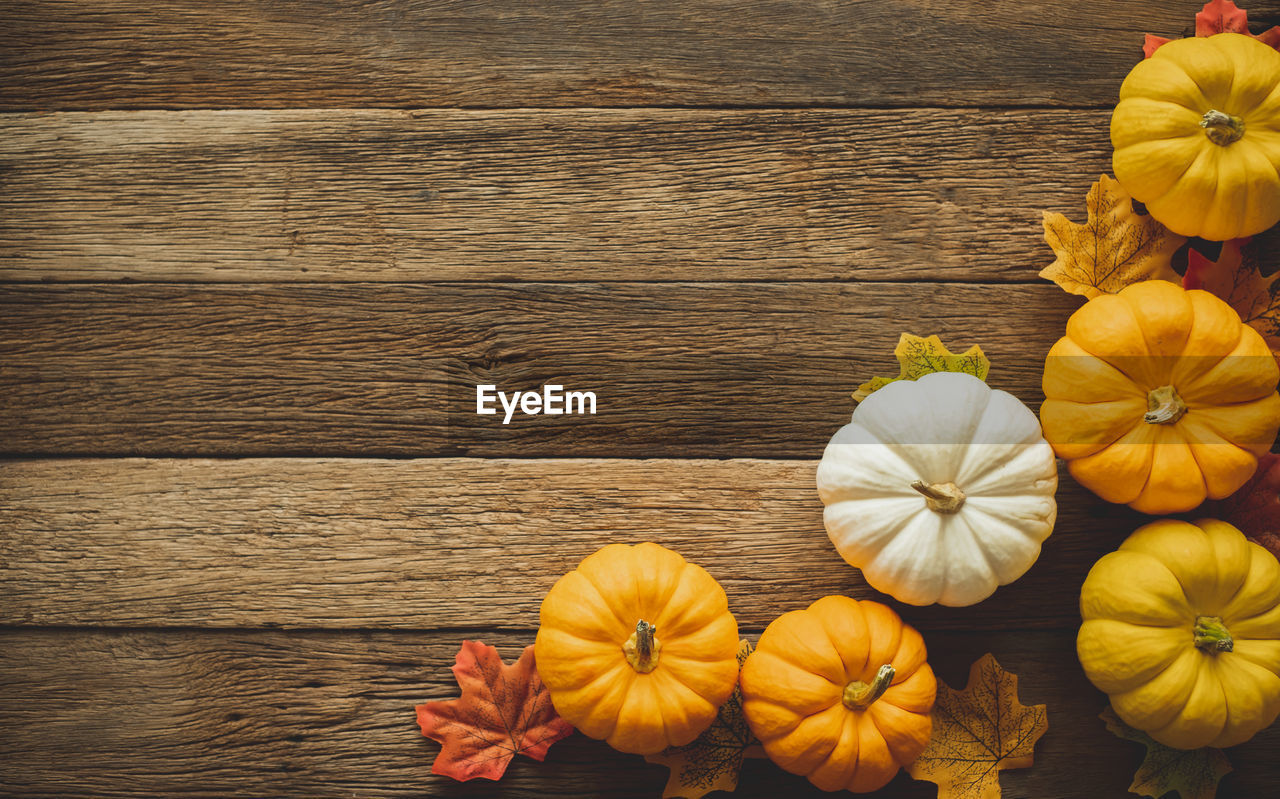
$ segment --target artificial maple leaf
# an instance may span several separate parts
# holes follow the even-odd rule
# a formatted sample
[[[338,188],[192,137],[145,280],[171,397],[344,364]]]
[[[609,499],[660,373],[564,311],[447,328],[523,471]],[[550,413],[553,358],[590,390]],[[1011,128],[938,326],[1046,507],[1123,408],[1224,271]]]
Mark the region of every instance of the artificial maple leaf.
[[[1193,247],[1188,251],[1188,266],[1183,279],[1183,288],[1207,290],[1224,300],[1238,313],[1243,321],[1256,329],[1263,337],[1274,354],[1280,356],[1280,270],[1263,278],[1263,247],[1253,246],[1249,238],[1224,242],[1218,259],[1212,262]]]
[[[1247,12],[1237,7],[1232,0],[1210,0],[1195,17],[1197,37],[1205,37],[1224,32],[1232,32],[1251,36],[1276,49],[1280,49],[1280,26],[1274,26],[1261,34],[1255,36],[1248,31]],[[1147,34],[1144,43],[1144,56],[1149,59],[1155,50],[1172,39]]]
[[[670,775],[663,793],[663,799],[674,797],[697,799],[713,791],[733,791],[737,788],[742,761],[746,757],[764,757],[764,752],[747,724],[742,709],[740,689],[735,687],[730,699],[721,707],[713,724],[693,742],[683,747],[673,747],[655,755],[645,756],[646,761],[669,767]],[[740,641],[737,657],[740,667],[752,650],[750,642],[744,639]]]
[[[444,745],[432,765],[432,772],[462,781],[474,778],[499,779],[517,752],[542,762],[551,744],[573,733],[573,727],[555,713],[548,691],[536,672],[533,645],[528,646],[513,665],[505,665],[494,647],[471,641],[463,641],[452,670],[462,691],[459,699],[426,703],[415,707],[422,734]]]
[[[989,370],[989,361],[978,345],[973,345],[963,353],[953,354],[943,344],[937,335],[922,337],[903,332],[894,351],[900,365],[900,374],[894,378],[876,377],[860,386],[852,396],[859,403],[875,391],[892,382],[899,380],[914,380],[932,372],[964,372],[985,380]]]
[[[1280,560],[1280,455],[1268,453],[1260,457],[1257,469],[1252,478],[1239,489],[1225,499],[1207,503],[1196,512],[1201,515],[1221,519],[1237,527],[1251,539],[1266,548]]]
[[[938,783],[938,799],[999,799],[1001,792],[998,776],[999,770],[1028,767],[1033,763],[1033,746],[1048,728],[1046,705],[1024,706],[1017,701],[1017,677],[1002,669],[989,652],[972,665],[966,689],[958,692],[939,680],[936,702],[932,712],[933,732],[929,743],[916,761],[906,768],[914,779]]]
[[[1040,277],[1053,281],[1067,292],[1091,298],[1107,293],[1117,293],[1127,285],[1149,279],[1161,279],[1177,282],[1181,279],[1172,266],[1172,256],[1186,239],[1171,232],[1152,217],[1137,214],[1133,208],[1132,199],[1114,179],[1104,174],[1093,184],[1086,198],[1087,222],[1083,225],[1073,223],[1061,214],[1045,211],[1043,215],[1044,238],[1057,256],[1055,261],[1039,273]]]
[[[1233,770],[1222,750],[1209,747],[1193,750],[1178,750],[1160,744],[1144,733],[1131,727],[1121,720],[1109,705],[1100,716],[1109,731],[1118,737],[1143,744],[1147,749],[1146,756],[1136,772],[1129,791],[1138,795],[1157,799],[1172,791],[1176,792],[1184,799],[1212,799],[1216,794],[1217,785],[1223,776]]]

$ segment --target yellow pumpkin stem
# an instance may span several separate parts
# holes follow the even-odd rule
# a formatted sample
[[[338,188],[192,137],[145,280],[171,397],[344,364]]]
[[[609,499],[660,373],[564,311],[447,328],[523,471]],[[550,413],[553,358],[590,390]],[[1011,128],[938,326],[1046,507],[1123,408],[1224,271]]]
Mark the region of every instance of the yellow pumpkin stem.
[[[1199,124],[1205,131],[1206,136],[1214,143],[1221,146],[1228,146],[1243,137],[1245,127],[1242,119],[1214,109],[1209,111],[1204,114]]]
[[[957,512],[965,502],[966,496],[962,490],[952,482],[929,484],[921,480],[917,480],[909,484],[912,488],[925,496],[927,506],[933,511],[944,514],[951,514]]]
[[[890,664],[885,664],[880,667],[873,681],[869,684],[860,680],[850,682],[843,691],[842,700],[843,705],[851,711],[864,710],[881,697],[891,684],[895,676],[895,668]]]
[[[1148,411],[1143,417],[1145,422],[1151,424],[1174,424],[1187,412],[1187,407],[1172,385],[1167,385],[1151,390],[1148,395]]]
[[[656,626],[642,619],[637,622],[635,631],[622,646],[625,658],[637,673],[648,673],[654,670],[658,663],[661,644],[656,637]]]
[[[1211,616],[1198,616],[1193,629],[1193,640],[1196,647],[1207,653],[1232,652],[1234,648],[1234,642],[1221,617]]]

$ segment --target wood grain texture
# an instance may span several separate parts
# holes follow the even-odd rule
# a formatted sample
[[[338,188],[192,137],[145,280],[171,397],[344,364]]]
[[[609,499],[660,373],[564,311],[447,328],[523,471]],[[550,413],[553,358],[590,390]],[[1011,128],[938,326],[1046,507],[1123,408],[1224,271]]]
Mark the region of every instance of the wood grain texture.
[[[142,5],[126,0],[9,0],[0,13],[0,109],[209,108],[232,107],[773,105],[950,105],[997,104],[1110,105],[1125,74],[1141,57],[1144,32],[1173,36],[1191,32],[1199,0],[1147,0],[1139,4],[1094,0],[994,0],[980,4],[925,0],[885,4],[850,0],[686,0],[676,3],[637,3],[625,0],[459,3],[442,0],[218,0],[200,4],[167,0]],[[1277,0],[1255,0],[1247,5],[1254,25],[1273,24],[1280,16]]]
[[[0,470],[0,620],[0,624],[58,625],[376,628],[537,628],[540,602],[557,578],[604,544],[656,540],[704,567],[722,583],[741,627],[760,629],[776,616],[830,593],[882,599],[841,559],[825,535],[812,462],[663,460],[647,461],[571,460],[170,460],[114,459],[10,462]],[[1144,521],[1139,515],[1100,501],[1062,474],[1057,527],[1032,570],[987,601],[968,608],[898,606],[905,619],[935,628],[971,629],[1076,625],[1079,587],[1092,564]]]
[[[502,783],[457,783],[428,773],[438,746],[418,734],[413,705],[458,696],[449,668],[462,636],[449,633],[284,633],[236,631],[5,631],[0,638],[0,791],[23,796],[355,796],[654,797],[660,795],[667,771],[577,734],[552,747],[544,764],[517,756]],[[1006,797],[1122,797],[1142,756],[1139,746],[1111,737],[1097,717],[1106,699],[1088,684],[1074,657],[1074,631],[951,633],[925,630],[931,663],[944,681],[962,688],[971,662],[990,650],[1004,667],[1018,674],[1020,701],[1047,704],[1050,728],[1037,745],[1033,767],[1000,774]],[[1258,799],[1272,794],[1280,773],[1274,750],[1280,743],[1280,726],[1226,752],[1235,769],[1222,783],[1218,799]],[[748,760],[737,797],[828,796],[763,760]],[[931,799],[937,787],[901,776],[871,798]],[[510,660],[532,641],[532,632],[479,635]]]
[[[1084,193],[1110,162],[1106,111],[984,111],[939,109],[924,111],[458,111],[118,112],[0,116],[0,281],[365,281],[892,280],[1029,282],[1053,258],[1041,236],[1041,209],[1057,210],[1082,220]]]
[[[982,345],[994,363],[989,383],[1038,406],[1043,358],[1081,301],[1052,285],[780,284],[622,284],[171,286],[0,286],[0,451],[7,454],[280,455],[563,457],[816,457],[853,408],[850,391],[875,374],[898,374],[892,352],[901,331],[939,334],[950,346]],[[476,384],[495,384],[504,391],[535,390],[547,383],[599,394],[596,416],[490,416],[476,415]]]

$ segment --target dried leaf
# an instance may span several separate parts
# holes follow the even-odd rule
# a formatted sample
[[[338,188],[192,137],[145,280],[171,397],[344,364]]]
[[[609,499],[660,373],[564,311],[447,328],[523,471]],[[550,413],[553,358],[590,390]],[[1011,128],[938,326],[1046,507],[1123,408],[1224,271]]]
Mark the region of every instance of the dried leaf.
[[[1251,36],[1276,49],[1280,49],[1280,26],[1274,26],[1261,34],[1255,36],[1249,32],[1246,11],[1239,8],[1230,0],[1210,0],[1196,15],[1196,37],[1205,37],[1224,32],[1233,32]],[[1144,44],[1144,53],[1146,58],[1150,58],[1157,48],[1170,41],[1170,39],[1147,34]]]
[[[915,380],[932,372],[964,372],[985,380],[989,371],[989,361],[978,345],[973,345],[963,353],[953,354],[945,347],[937,335],[922,337],[903,332],[894,351],[900,366],[900,374],[893,378],[877,377],[861,385],[852,396],[854,400],[860,402],[875,391],[896,380]]]
[[[1266,277],[1262,275],[1263,248],[1251,245],[1251,239],[1239,239],[1223,243],[1221,253],[1216,261],[1211,261],[1192,247],[1188,252],[1188,267],[1182,282],[1185,288],[1207,290],[1224,300],[1238,312],[1243,321],[1256,329],[1264,338],[1274,354],[1280,356],[1280,270]]]
[[[1244,321],[1260,332],[1275,355],[1280,359],[1280,270],[1263,278],[1264,264],[1264,253],[1273,251],[1271,242],[1262,238],[1225,241],[1216,261],[1212,261],[1192,247],[1188,254],[1188,267],[1182,283],[1186,289],[1205,289],[1223,299],[1236,310]],[[1225,520],[1239,528],[1250,538],[1280,558],[1280,456],[1270,452],[1260,458],[1257,471],[1247,483],[1226,499],[1207,503],[1199,510],[1200,514]]]
[[[998,776],[999,770],[1028,767],[1033,763],[1033,746],[1048,728],[1046,705],[1024,706],[1017,701],[1017,677],[1002,669],[990,653],[973,663],[965,691],[956,691],[940,681],[935,705],[932,713],[933,733],[929,743],[918,759],[906,768],[913,778],[938,783],[938,799],[999,799],[1001,792]]]
[[[1171,265],[1171,257],[1185,241],[1184,237],[1174,234],[1150,216],[1139,215],[1133,210],[1132,199],[1113,178],[1103,174],[1088,192],[1086,203],[1088,220],[1084,225],[1073,223],[1063,215],[1046,211],[1043,216],[1044,238],[1057,256],[1055,261],[1039,273],[1041,277],[1055,282],[1067,292],[1091,298],[1107,293],[1117,293],[1127,285],[1149,279],[1161,279],[1177,282],[1181,279]]]
[[[1280,533],[1270,532],[1264,532],[1258,534],[1249,536],[1249,538],[1272,553],[1280,561]]]
[[[674,797],[697,799],[713,791],[733,791],[737,789],[742,762],[745,757],[764,757],[764,752],[748,726],[742,710],[740,690],[736,688],[730,698],[720,709],[716,719],[708,729],[692,743],[682,747],[674,747],[657,754],[645,756],[647,762],[667,766],[671,771],[663,793],[663,799]],[[750,641],[741,640],[737,656],[740,667],[752,650]]]
[[[1109,705],[1100,716],[1109,731],[1118,737],[1143,744],[1147,749],[1146,756],[1136,772],[1128,791],[1139,795],[1158,799],[1173,790],[1184,799],[1213,799],[1220,779],[1233,770],[1222,750],[1207,747],[1195,750],[1178,750],[1160,744],[1144,733],[1131,727],[1121,720]]]
[[[1150,58],[1157,49],[1173,39],[1158,36],[1151,34],[1145,34],[1144,43],[1144,58]]]
[[[422,734],[444,745],[432,766],[432,772],[462,781],[474,778],[499,779],[517,752],[542,762],[551,744],[573,733],[573,727],[556,714],[549,693],[536,672],[533,646],[528,646],[513,665],[505,665],[494,647],[471,641],[463,641],[452,670],[462,691],[461,697],[455,700],[431,702],[415,707]]]
[[[1280,455],[1268,453],[1259,458],[1258,468],[1253,477],[1238,490],[1225,499],[1207,503],[1198,510],[1197,514],[1224,520],[1237,527],[1251,539],[1266,548],[1280,560]]]

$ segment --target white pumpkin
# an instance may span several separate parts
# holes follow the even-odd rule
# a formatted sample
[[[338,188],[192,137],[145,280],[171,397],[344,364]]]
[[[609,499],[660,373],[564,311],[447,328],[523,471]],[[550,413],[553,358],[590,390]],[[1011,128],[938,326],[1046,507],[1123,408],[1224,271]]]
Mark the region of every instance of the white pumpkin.
[[[972,605],[1025,573],[1035,561],[1056,520],[1056,459],[1035,415],[1016,398],[968,374],[940,372],[888,384],[865,399],[827,446],[817,472],[817,489],[825,506],[824,521],[829,536],[844,560],[859,569],[872,587],[908,604]]]

